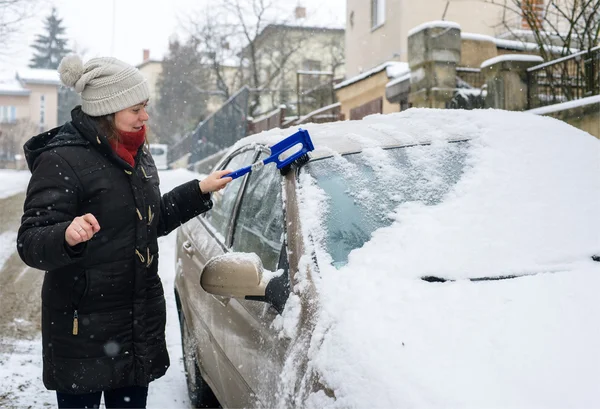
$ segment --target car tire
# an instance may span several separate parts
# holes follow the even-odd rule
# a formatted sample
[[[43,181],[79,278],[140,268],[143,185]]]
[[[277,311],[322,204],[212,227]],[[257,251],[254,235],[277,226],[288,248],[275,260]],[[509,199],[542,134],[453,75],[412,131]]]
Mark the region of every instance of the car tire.
[[[190,402],[193,408],[221,408],[220,404],[209,386],[202,377],[198,367],[196,353],[193,347],[194,343],[192,336],[189,330],[182,311],[179,311],[180,317],[182,343],[183,359],[188,391]]]

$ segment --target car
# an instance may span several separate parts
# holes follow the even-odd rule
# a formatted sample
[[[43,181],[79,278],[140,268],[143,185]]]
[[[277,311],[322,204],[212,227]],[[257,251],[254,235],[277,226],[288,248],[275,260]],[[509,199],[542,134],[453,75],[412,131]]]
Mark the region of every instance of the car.
[[[224,190],[213,194],[213,209],[178,228],[175,294],[180,320],[188,389],[194,406],[328,408],[455,407],[600,407],[597,385],[599,369],[600,263],[600,141],[560,120],[526,113],[495,110],[410,109],[400,113],[369,116],[361,120],[305,125],[315,147],[307,159],[278,170],[272,163],[230,182]],[[294,131],[277,129],[244,138],[229,149],[215,169],[238,169],[268,157],[270,147]]]
[[[156,167],[160,170],[164,170],[169,169],[168,162],[168,144],[158,144],[154,143],[149,145],[150,152],[155,162]]]

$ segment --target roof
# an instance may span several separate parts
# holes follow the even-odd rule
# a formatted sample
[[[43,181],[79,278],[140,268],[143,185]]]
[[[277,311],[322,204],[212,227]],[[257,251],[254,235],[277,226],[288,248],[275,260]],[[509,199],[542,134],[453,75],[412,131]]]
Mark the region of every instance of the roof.
[[[399,75],[403,75],[408,69],[408,63],[404,62],[388,61],[360,74],[350,78],[334,86],[334,90],[338,90],[372,76],[379,73],[385,69],[387,74],[388,78],[393,78]]]
[[[514,40],[510,40],[497,38],[487,35],[475,33],[461,32],[461,39],[475,41],[489,41],[494,43],[499,48],[520,51],[538,51],[540,46],[536,43],[532,43]],[[553,53],[560,54],[564,47],[554,45],[545,47]],[[576,54],[579,50],[573,48],[569,51]]]
[[[413,28],[408,31],[408,37],[422,30],[434,28],[459,29],[461,28],[459,24],[455,22],[445,21],[428,21]]]
[[[16,74],[16,78],[20,81],[24,83],[44,85],[54,85],[59,86],[62,84],[60,80],[59,75],[57,70],[45,69],[39,69],[30,68],[26,69],[22,69],[18,70]]]
[[[145,61],[135,66],[137,67],[136,68],[140,69],[147,65],[155,63],[162,64],[162,61],[160,60],[154,59],[150,59]]]
[[[16,80],[13,79],[11,80],[0,81],[0,95],[19,96],[28,96],[31,92],[30,90],[23,88],[21,84]]]
[[[332,33],[343,34],[346,29],[338,27],[316,26],[308,26],[288,24],[270,24],[263,28],[263,29],[254,40],[255,43],[258,43],[271,34],[283,31],[304,31],[326,33]],[[248,48],[247,44],[242,51],[243,52]]]

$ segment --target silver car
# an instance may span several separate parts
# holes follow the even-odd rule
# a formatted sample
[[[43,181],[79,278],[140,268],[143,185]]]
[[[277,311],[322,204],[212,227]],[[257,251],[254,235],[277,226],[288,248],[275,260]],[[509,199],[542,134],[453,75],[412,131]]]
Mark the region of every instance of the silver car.
[[[600,276],[593,252],[598,200],[597,164],[598,140],[556,120],[519,113],[411,110],[404,113],[344,122],[308,126],[315,148],[308,160],[278,171],[272,164],[231,182],[223,191],[213,194],[214,209],[184,224],[177,232],[177,265],[175,291],[180,317],[186,374],[191,402],[198,407],[322,407],[329,401],[333,407],[406,406],[510,407],[526,401],[526,406],[543,406],[549,395],[570,396],[587,403],[596,395],[567,387],[590,383],[581,374],[595,370],[599,363],[596,352],[585,348],[600,340],[597,331],[580,323],[600,313],[600,304],[592,291]],[[291,132],[286,130],[274,130],[240,140],[215,168],[235,170],[268,157],[268,148]],[[566,208],[578,205],[573,217],[587,220],[586,227],[574,225],[575,218],[555,218],[553,208]],[[583,176],[576,185],[560,176],[575,169]],[[535,377],[538,388],[521,388],[518,383]],[[404,222],[411,235],[394,235]],[[570,327],[569,335],[554,330],[562,325]],[[584,273],[563,273],[582,266]],[[558,305],[562,313],[549,314]],[[539,348],[539,339],[546,339],[544,348]]]

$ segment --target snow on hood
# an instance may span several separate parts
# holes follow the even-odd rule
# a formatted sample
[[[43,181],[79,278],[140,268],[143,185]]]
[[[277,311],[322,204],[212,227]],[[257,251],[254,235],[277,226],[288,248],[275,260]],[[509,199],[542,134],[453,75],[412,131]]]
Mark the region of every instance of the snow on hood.
[[[600,400],[596,392],[600,371],[600,328],[595,324],[600,313],[600,263],[591,261],[591,255],[600,253],[600,161],[600,143],[595,138],[558,120],[521,113],[490,110],[473,111],[412,109],[399,114],[370,116],[363,121],[341,123],[338,129],[339,135],[356,134],[374,125],[419,139],[425,133],[454,135],[459,128],[470,145],[465,171],[440,204],[404,203],[395,210],[392,225],[376,230],[365,246],[350,253],[347,265],[338,269],[332,266],[324,245],[326,232],[323,221],[328,209],[328,198],[312,177],[304,172],[299,187],[302,228],[308,254],[315,253],[320,267],[313,275],[319,306],[309,351],[309,373],[317,376],[322,384],[335,391],[335,400],[320,392],[312,394],[305,406],[350,408],[377,407],[598,407]],[[511,279],[473,282],[465,278],[513,275],[534,274]],[[429,283],[418,279],[427,274],[457,280],[444,283]],[[432,159],[423,154],[421,161]]]

